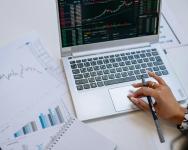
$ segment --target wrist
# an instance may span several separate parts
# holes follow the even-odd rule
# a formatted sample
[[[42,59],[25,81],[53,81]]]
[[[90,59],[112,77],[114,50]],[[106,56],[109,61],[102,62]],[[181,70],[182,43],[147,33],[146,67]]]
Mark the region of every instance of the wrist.
[[[174,120],[174,122],[178,125],[182,124],[182,123],[184,119],[185,114],[187,111],[187,109],[182,107],[180,107],[177,114],[176,115],[173,120]]]

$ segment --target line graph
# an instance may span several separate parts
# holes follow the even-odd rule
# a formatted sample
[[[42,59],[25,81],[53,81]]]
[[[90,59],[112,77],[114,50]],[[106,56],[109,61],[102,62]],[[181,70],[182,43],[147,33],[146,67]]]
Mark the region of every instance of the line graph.
[[[31,73],[42,74],[42,72],[37,69],[38,68],[27,66],[27,67],[23,65],[20,65],[19,68],[19,70],[15,71],[14,69],[10,69],[10,72],[6,73],[4,73],[0,74],[0,80],[6,79],[4,80],[10,80],[15,77],[18,77],[22,79],[24,78],[24,74],[27,73]]]
[[[97,15],[94,17],[88,19],[82,20],[86,22],[87,22],[91,21],[96,20],[103,17],[107,15],[110,15],[118,13],[123,7],[129,7],[133,5],[135,3],[133,1],[127,2],[129,1],[123,0],[122,2],[117,8],[113,9],[105,9],[103,12],[98,15]],[[137,2],[139,1],[134,1]]]

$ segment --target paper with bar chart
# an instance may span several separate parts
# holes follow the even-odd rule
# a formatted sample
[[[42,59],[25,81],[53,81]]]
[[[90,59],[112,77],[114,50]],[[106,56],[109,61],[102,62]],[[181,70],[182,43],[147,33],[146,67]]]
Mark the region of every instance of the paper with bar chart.
[[[1,89],[0,98],[1,103],[0,108],[0,142],[4,142],[8,140],[20,137],[32,133],[52,127],[65,123],[70,116],[63,104],[63,100],[69,98],[69,96],[65,81],[59,65],[55,63],[53,59],[49,55],[46,50],[43,46],[37,34],[32,33],[24,38],[19,40],[12,44],[4,48],[0,49],[0,57],[1,61],[0,68],[0,91]]]

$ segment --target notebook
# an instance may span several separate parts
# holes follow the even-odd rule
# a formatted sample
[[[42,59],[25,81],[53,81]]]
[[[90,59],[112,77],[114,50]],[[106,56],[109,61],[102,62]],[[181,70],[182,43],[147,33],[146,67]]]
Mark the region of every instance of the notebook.
[[[62,127],[57,134],[54,139],[49,142],[46,147],[45,150],[112,150],[116,149],[116,145],[114,144],[109,140],[104,137],[85,125],[85,124],[73,118],[73,119],[70,120],[68,124]]]

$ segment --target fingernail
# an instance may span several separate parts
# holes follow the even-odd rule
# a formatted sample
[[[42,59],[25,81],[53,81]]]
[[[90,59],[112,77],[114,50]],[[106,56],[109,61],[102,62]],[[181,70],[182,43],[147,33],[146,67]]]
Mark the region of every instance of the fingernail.
[[[133,97],[133,93],[132,95],[131,93],[126,96],[130,98]]]
[[[133,97],[131,97],[131,100],[136,104],[140,103],[139,102],[138,99],[137,99]]]

